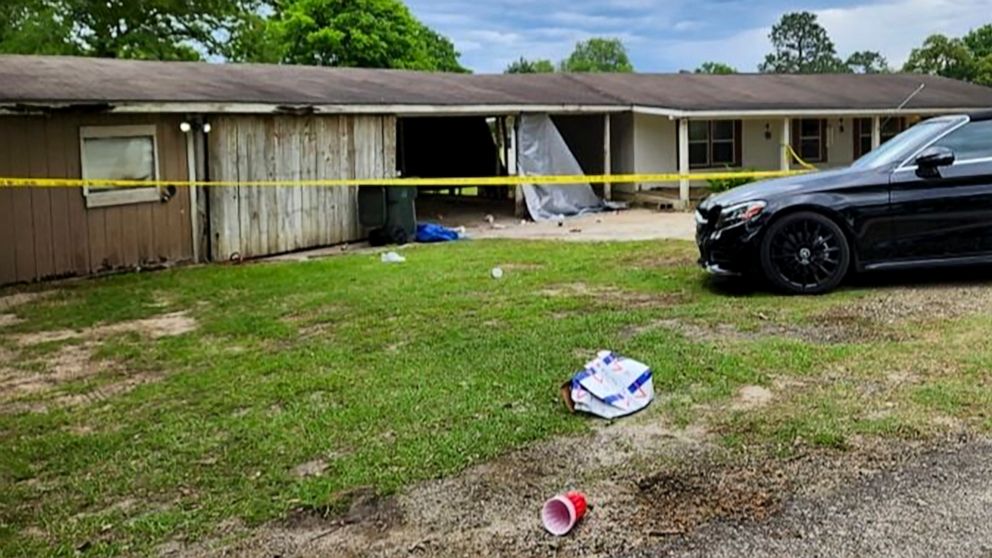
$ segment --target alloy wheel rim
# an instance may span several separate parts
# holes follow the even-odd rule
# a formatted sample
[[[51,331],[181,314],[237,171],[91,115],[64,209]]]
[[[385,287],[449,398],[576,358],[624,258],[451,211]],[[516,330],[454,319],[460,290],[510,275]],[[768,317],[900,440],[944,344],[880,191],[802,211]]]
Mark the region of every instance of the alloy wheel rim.
[[[789,284],[802,290],[807,290],[819,287],[834,278],[840,270],[841,265],[840,250],[840,240],[835,232],[821,223],[811,220],[800,220],[787,225],[775,235],[770,245],[771,261],[778,275]]]

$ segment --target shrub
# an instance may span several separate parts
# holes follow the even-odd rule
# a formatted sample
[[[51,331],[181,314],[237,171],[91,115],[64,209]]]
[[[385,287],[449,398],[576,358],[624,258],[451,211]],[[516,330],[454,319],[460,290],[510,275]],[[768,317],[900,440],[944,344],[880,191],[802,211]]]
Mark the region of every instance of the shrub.
[[[717,179],[707,179],[709,190],[714,193],[718,193],[726,191],[748,183],[755,182],[754,178],[747,176],[742,176],[738,177],[733,177]],[[744,169],[740,172],[744,173],[753,171],[753,169]]]

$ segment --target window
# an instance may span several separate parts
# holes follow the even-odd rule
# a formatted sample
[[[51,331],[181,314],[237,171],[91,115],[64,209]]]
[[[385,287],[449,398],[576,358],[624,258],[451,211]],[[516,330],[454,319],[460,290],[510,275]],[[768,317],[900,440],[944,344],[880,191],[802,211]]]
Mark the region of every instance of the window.
[[[992,158],[992,119],[968,123],[939,141],[935,145],[946,147],[954,151],[957,161],[965,161],[979,159]]]
[[[821,119],[798,119],[793,122],[793,147],[801,158],[808,162],[827,162],[826,138],[826,121]]]
[[[690,168],[699,168],[725,166],[741,166],[740,148],[741,122],[732,120],[719,120],[715,121],[689,121],[689,154]]]
[[[854,120],[854,158],[857,159],[866,154],[872,150],[872,131],[873,123],[871,118],[859,118]],[[906,120],[903,118],[883,118],[881,119],[880,144],[883,144],[893,138],[906,129]]]
[[[156,130],[154,125],[136,126],[81,127],[80,132],[81,168],[83,179],[152,181],[159,179]],[[87,207],[101,207],[124,204],[159,201],[161,196],[157,186],[111,187],[87,187],[83,189]]]

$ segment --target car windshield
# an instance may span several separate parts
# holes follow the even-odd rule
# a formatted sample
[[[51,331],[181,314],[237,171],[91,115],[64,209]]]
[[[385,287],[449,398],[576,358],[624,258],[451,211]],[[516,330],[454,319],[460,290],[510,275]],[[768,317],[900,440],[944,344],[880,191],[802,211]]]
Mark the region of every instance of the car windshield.
[[[963,117],[953,119],[936,119],[920,122],[860,158],[853,164],[851,168],[864,169],[878,168],[902,160],[952,126],[962,121]]]

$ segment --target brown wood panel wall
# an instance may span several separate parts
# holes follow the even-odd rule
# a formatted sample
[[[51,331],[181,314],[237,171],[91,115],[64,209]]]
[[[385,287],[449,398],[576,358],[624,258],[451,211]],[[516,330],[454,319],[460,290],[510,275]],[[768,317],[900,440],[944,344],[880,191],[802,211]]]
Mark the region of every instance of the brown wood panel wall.
[[[212,117],[209,138],[210,179],[217,181],[281,180],[392,177],[395,169],[395,118],[379,116],[238,116]],[[209,189],[211,257],[214,261],[225,261],[236,256],[250,258],[357,240],[362,235],[357,218],[357,187],[225,187]]]
[[[187,261],[193,258],[189,190],[181,187],[168,203],[144,203],[87,209],[81,188],[0,189],[0,284],[4,284]],[[179,130],[180,118],[162,115],[106,115],[65,113],[48,116],[0,116],[0,176],[22,177],[81,178],[79,131],[81,126],[156,125],[161,179],[181,182],[187,180],[185,138]]]

